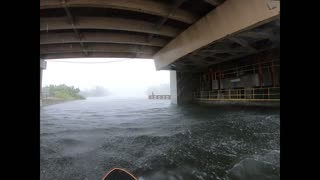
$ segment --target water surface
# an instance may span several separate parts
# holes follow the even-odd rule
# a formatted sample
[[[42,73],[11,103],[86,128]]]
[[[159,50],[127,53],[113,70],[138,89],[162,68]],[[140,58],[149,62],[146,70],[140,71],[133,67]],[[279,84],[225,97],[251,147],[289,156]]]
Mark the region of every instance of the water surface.
[[[278,179],[278,170],[269,170],[264,167],[270,163],[259,157],[279,149],[280,141],[280,110],[276,108],[224,106],[216,107],[193,105],[179,107],[171,104],[169,100],[151,100],[140,98],[118,99],[110,98],[88,98],[90,99],[49,106],[41,108],[41,129],[40,142],[41,162],[40,175],[42,180],[92,180],[101,179],[106,172],[114,167],[122,167],[132,172],[141,179],[146,180],[152,179],[189,180],[224,179],[230,179],[228,171],[234,167],[241,167],[248,162],[243,160],[250,158],[263,163],[263,170],[254,170],[261,165],[250,162],[248,164],[255,167],[248,170],[272,174],[259,179]]]

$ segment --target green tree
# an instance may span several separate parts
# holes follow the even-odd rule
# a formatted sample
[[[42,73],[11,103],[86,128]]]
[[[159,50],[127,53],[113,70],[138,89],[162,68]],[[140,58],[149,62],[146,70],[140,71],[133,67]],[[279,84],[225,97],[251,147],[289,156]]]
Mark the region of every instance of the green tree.
[[[68,86],[64,84],[60,84],[62,85],[50,85],[43,88],[43,92],[49,97],[53,97],[65,100],[81,99],[85,99],[84,97],[79,94],[80,93],[80,89],[73,86]]]

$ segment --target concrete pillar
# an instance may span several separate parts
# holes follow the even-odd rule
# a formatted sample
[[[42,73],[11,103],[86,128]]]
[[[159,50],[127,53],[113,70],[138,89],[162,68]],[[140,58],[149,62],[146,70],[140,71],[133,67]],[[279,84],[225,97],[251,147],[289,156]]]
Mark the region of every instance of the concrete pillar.
[[[200,87],[199,80],[199,74],[190,72],[182,72],[170,71],[170,83],[171,99],[171,103],[174,104],[182,105],[183,104],[187,104],[192,102],[194,93],[196,89]]]
[[[45,61],[42,59],[40,59],[40,106],[42,106],[42,74],[44,69],[46,69],[46,61]]]
[[[177,82],[176,71],[170,71],[170,86],[171,102],[173,104],[178,104],[177,97]]]

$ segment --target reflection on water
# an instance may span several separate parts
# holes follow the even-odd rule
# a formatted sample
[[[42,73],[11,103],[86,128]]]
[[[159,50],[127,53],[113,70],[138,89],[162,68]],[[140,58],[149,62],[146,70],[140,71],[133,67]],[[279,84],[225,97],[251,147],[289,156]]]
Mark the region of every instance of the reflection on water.
[[[230,179],[279,179],[280,170],[279,155],[280,133],[280,114],[279,109],[258,107],[228,107],[224,106],[214,107],[192,105],[180,107],[171,104],[166,100],[159,101],[143,99],[127,99],[93,98],[87,100],[71,102],[44,107],[41,111],[41,165],[40,174],[42,180],[61,179],[70,180],[77,179],[82,180],[86,179],[90,180],[101,179],[106,172],[114,167],[122,167],[132,172],[142,180],[158,179],[183,180]]]

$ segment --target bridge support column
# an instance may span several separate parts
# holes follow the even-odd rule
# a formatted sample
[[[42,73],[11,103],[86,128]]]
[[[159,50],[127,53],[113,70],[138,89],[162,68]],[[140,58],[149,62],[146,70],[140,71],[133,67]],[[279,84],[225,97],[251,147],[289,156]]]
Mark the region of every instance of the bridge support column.
[[[177,82],[176,71],[170,71],[170,86],[171,102],[173,104],[178,104],[177,97]]]
[[[199,83],[198,78],[199,78],[199,74],[192,72],[186,72],[170,71],[170,82],[171,102],[173,104],[178,104],[178,105],[191,103],[193,101],[193,97],[195,90],[199,87]]]
[[[44,69],[46,69],[46,61],[45,61],[42,59],[40,59],[40,106],[42,106],[42,74]]]

